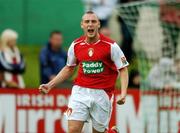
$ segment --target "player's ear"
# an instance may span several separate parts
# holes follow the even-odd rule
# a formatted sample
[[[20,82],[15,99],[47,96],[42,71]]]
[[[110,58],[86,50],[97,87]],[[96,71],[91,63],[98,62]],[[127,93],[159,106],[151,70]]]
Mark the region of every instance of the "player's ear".
[[[83,30],[83,26],[82,22],[83,24],[82,20],[80,25]]]
[[[100,24],[99,23],[98,28],[100,28]]]
[[[99,25],[98,23],[98,28],[102,27],[101,26],[100,21],[98,21]]]

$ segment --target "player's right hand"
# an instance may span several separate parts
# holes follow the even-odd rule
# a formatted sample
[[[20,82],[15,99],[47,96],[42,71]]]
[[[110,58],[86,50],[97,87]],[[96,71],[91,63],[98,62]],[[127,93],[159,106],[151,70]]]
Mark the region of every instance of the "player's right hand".
[[[49,86],[47,85],[49,84],[41,84],[38,89],[40,90],[38,91],[42,94],[47,94],[50,90]]]
[[[117,100],[117,104],[121,105],[125,103],[126,96],[124,95],[125,96],[121,95],[119,99]]]

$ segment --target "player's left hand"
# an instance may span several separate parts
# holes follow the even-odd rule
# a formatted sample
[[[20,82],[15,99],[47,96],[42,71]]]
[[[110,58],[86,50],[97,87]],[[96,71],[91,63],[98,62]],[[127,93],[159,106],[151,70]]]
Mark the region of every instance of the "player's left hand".
[[[119,99],[117,100],[117,104],[121,105],[125,103],[126,96],[121,95]]]

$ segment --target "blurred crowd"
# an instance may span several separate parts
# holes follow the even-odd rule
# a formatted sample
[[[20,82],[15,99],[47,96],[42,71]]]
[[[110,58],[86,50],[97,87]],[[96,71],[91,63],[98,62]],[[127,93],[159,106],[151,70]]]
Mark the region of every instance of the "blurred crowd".
[[[24,88],[25,84],[22,75],[25,72],[26,64],[22,55],[17,46],[18,33],[11,29],[6,29],[1,33],[0,48],[0,87],[13,88]],[[39,64],[40,72],[39,76],[41,84],[46,83],[55,77],[56,74],[66,65],[67,57],[67,52],[63,48],[63,33],[58,30],[53,30],[50,34],[47,42],[41,50],[39,54],[39,58],[40,66]],[[168,83],[170,82],[176,84],[174,81],[180,80],[180,77],[177,76],[178,73],[180,76],[180,59],[175,59],[175,60],[170,57],[166,58],[166,56],[159,60],[159,63],[155,64],[150,71],[147,78],[148,86],[152,88],[173,88]],[[117,7],[115,6],[119,4],[131,2],[136,0],[82,0],[84,7],[84,11],[88,11],[91,10],[96,13],[100,20],[101,26],[99,30],[100,33],[106,36],[111,37],[113,32],[110,27],[109,21],[113,15],[114,11],[113,10]],[[116,14],[115,19],[119,26],[118,30],[121,35],[120,39],[119,44],[124,53],[127,58],[128,62],[132,62],[135,57],[135,53],[133,49],[133,37],[128,29],[126,24],[119,14]],[[140,88],[141,80],[140,73],[137,68],[130,71],[129,76],[130,77],[129,82],[129,88]],[[66,81],[58,87],[65,88],[70,88],[72,84],[72,81]],[[167,29],[166,33],[170,31]]]

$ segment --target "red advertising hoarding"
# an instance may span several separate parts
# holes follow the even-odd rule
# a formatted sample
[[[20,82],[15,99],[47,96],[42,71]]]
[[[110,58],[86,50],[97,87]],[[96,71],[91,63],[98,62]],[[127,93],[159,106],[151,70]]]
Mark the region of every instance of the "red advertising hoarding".
[[[67,89],[63,89],[53,90],[47,95],[40,95],[37,89],[12,90],[14,89],[0,89],[0,133],[67,133],[67,121],[64,114],[67,108],[68,101],[71,91],[72,90]],[[162,106],[160,109],[158,105],[162,105],[161,98],[159,102],[159,93],[151,93],[140,95],[140,91],[136,89],[129,89],[128,94],[125,105],[118,105],[114,104],[110,126],[117,125],[121,133],[178,133],[180,118],[180,113],[179,108],[172,108],[169,110],[162,110]],[[175,99],[167,95],[168,96],[162,95],[166,102],[163,107],[172,105],[172,100]],[[84,125],[83,133],[91,133],[91,122]],[[180,101],[179,95],[176,99],[175,105],[179,105]],[[116,99],[120,96],[118,91],[114,94]]]

